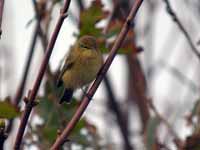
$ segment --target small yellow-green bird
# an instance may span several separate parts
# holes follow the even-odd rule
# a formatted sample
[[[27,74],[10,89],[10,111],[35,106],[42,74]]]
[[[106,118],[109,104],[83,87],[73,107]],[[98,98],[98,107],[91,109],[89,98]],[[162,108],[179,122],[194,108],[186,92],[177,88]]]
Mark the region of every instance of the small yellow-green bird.
[[[73,91],[76,89],[80,88],[94,80],[102,64],[102,55],[99,49],[98,48],[97,43],[95,37],[87,35],[85,35],[80,38],[70,50],[68,57],[66,57],[64,65],[61,71],[57,82],[57,86],[60,87],[63,83],[65,88],[65,89],[59,103],[65,102],[69,103],[73,95]]]

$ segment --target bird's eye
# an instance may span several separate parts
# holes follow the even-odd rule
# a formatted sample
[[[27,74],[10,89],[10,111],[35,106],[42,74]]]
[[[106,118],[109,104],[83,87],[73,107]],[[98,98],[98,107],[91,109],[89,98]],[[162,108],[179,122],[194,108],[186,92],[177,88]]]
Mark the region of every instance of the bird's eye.
[[[82,44],[80,44],[81,49],[82,48],[84,48],[88,49],[88,47],[86,45]]]

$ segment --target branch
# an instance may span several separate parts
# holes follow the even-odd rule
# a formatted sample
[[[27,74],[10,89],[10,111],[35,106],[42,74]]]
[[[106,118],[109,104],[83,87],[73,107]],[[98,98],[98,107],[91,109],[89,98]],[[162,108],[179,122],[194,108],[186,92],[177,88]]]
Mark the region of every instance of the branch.
[[[140,115],[142,126],[142,131],[143,133],[146,131],[147,123],[149,119],[150,115],[149,109],[147,103],[147,99],[148,99],[146,94],[147,84],[144,73],[143,72],[141,65],[137,57],[135,57],[134,52],[129,56],[128,55],[127,61],[128,59],[128,64],[130,72],[129,93],[130,99],[138,105],[138,107]],[[136,49],[138,49],[136,46],[135,44]]]
[[[181,147],[182,143],[183,143],[179,137],[173,129],[168,121],[158,112],[153,103],[151,99],[149,99],[148,102],[149,105],[152,110],[161,122],[163,122],[163,123],[168,129],[172,136],[173,135],[175,138],[174,140],[176,144],[178,147]]]
[[[104,77],[104,82],[107,90],[106,91],[109,98],[109,105],[111,109],[116,116],[117,122],[119,126],[121,133],[123,137],[125,150],[133,150],[133,148],[130,143],[128,135],[128,131],[126,122],[121,111],[119,106],[113,93],[112,86],[111,88],[109,77],[108,79],[108,75]]]
[[[86,109],[89,103],[96,91],[98,87],[103,79],[113,60],[116,54],[129,30],[132,26],[133,24],[133,20],[137,12],[143,1],[144,0],[136,0],[133,6],[129,15],[126,20],[126,21],[123,26],[121,31],[116,39],[114,44],[106,61],[102,67],[96,79],[89,90],[86,95],[81,102],[81,103],[76,111],[74,115],[62,133],[56,140],[52,147],[50,148],[53,150],[57,150],[66,140],[70,133],[77,123]]]
[[[35,27],[35,30],[33,34],[34,34],[32,40],[28,56],[27,60],[25,64],[25,68],[24,70],[22,79],[21,79],[19,87],[18,86],[17,91],[13,99],[13,105],[17,108],[20,101],[22,97],[26,83],[27,78],[30,67],[30,65],[32,60],[33,54],[35,49],[36,41],[38,35],[39,27],[38,29],[39,23],[39,21]],[[11,133],[13,123],[13,119],[11,119],[10,121],[9,119],[8,125],[6,131],[6,132],[9,136],[10,131]]]
[[[51,38],[46,50],[45,53],[42,63],[40,67],[38,75],[35,82],[32,90],[30,90],[30,93],[26,99],[25,97],[26,102],[25,107],[25,109],[22,115],[20,125],[18,130],[16,139],[14,147],[15,150],[19,150],[20,148],[20,146],[26,125],[33,107],[36,104],[35,99],[37,93],[43,77],[48,64],[49,59],[50,57],[55,43],[59,32],[63,22],[66,16],[66,13],[69,7],[71,0],[65,0],[63,8],[61,11],[59,18],[54,31]]]
[[[4,4],[4,0],[0,0],[0,37],[1,39],[2,29],[2,22],[3,12]]]
[[[193,44],[192,40],[186,30],[181,22],[173,10],[169,1],[170,0],[163,0],[166,5],[166,7],[167,11],[172,18],[173,20],[178,26],[184,35],[186,39],[187,39],[192,51],[198,58],[200,61],[200,53],[196,47],[195,48],[195,44]]]
[[[38,34],[39,30],[40,22],[37,22],[37,26],[36,24],[34,33],[30,47],[30,48],[27,60],[25,67],[25,68],[21,82],[15,97],[14,98],[13,102],[14,106],[17,106],[19,103],[22,97],[26,81],[30,67],[30,66],[32,59],[34,50],[36,45],[36,41]]]
[[[39,36],[41,40],[42,46],[44,50],[45,51],[47,47],[48,43],[47,34],[48,30],[48,26],[45,26],[45,33],[43,32],[41,24],[41,21],[45,19],[44,14],[48,12],[45,11],[47,11],[46,9],[47,1],[41,2],[43,3],[39,3],[35,0],[32,0],[32,1],[34,8],[37,21],[40,23],[38,27],[38,30]],[[52,79],[54,79],[54,78],[51,72],[49,65],[48,64],[46,71],[48,77]],[[50,10],[49,13],[50,15],[53,9],[53,6],[52,6],[48,9]],[[48,23],[45,24],[49,24],[50,20],[49,18]],[[39,6],[40,8],[40,9],[38,8]]]
[[[43,9],[41,10],[38,9],[36,0],[32,0],[32,1],[34,8],[36,16],[37,21],[39,22],[39,27],[38,25],[39,30],[38,28],[39,35],[41,39],[43,48],[44,48],[45,51],[46,48],[48,43],[47,42],[47,36],[43,33],[42,28],[40,24],[40,23],[42,19],[42,15],[43,15],[41,11],[45,11]],[[45,1],[45,5],[43,4],[45,6],[41,6],[41,7],[45,7],[46,6],[46,2]]]
[[[27,78],[30,67],[30,66],[32,59],[35,48],[36,42],[38,35],[41,37],[43,48],[46,49],[47,42],[46,37],[43,33],[41,27],[41,23],[42,17],[40,13],[39,13],[37,8],[37,4],[35,0],[32,0],[35,10],[36,15],[37,23],[34,30],[33,35],[33,36],[30,47],[27,60],[25,64],[25,67],[23,72],[23,76],[21,80],[18,88],[14,98],[13,99],[13,105],[16,107],[18,107],[18,105],[22,97],[26,83]],[[8,125],[6,131],[6,132],[9,136],[10,131],[11,133],[13,123],[13,119],[11,119],[10,121],[9,119]]]

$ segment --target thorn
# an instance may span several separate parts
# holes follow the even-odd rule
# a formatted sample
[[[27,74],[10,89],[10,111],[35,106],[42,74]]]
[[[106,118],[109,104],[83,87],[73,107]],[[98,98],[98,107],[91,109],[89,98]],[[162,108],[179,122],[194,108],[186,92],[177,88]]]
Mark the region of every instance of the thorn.
[[[69,15],[66,13],[62,13],[64,14],[61,14],[63,18],[65,18]]]
[[[91,100],[92,99],[92,95],[88,93],[85,94],[88,99]]]
[[[61,15],[63,19],[67,17],[69,15],[65,12],[64,11],[62,8],[60,11],[60,15]]]
[[[27,104],[29,100],[27,97],[24,97],[23,102],[24,100],[25,104]]]
[[[133,20],[129,19],[127,19],[127,25],[131,28],[132,26],[133,28],[135,24]]]

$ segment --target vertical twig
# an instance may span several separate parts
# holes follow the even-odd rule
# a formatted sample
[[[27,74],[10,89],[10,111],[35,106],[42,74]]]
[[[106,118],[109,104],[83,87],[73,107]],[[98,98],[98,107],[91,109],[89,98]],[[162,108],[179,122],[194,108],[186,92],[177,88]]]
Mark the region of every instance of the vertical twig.
[[[35,27],[35,29],[31,44],[27,60],[25,64],[25,70],[24,68],[23,76],[20,83],[18,88],[13,100],[13,105],[16,107],[18,107],[18,105],[23,95],[24,90],[26,83],[27,78],[31,63],[33,55],[35,49],[36,41],[39,29],[38,27],[40,23],[38,21],[37,24]],[[12,118],[10,121],[9,119],[8,125],[6,131],[7,135],[8,134],[11,132],[13,123],[14,120]]]
[[[26,99],[26,102],[25,109],[22,115],[20,125],[18,130],[17,135],[15,142],[14,148],[15,150],[19,150],[22,139],[27,123],[28,120],[33,107],[36,104],[35,99],[37,93],[43,77],[48,64],[49,59],[50,57],[55,43],[59,32],[63,22],[67,15],[66,13],[69,7],[71,0],[65,0],[64,5],[60,13],[60,15],[54,31],[49,42],[41,65],[39,71],[38,75],[36,79],[32,90],[30,90],[30,93]]]
[[[39,13],[37,9],[36,2],[37,1],[33,0],[32,1],[34,5],[37,21],[37,23],[34,30],[33,35],[32,41],[31,42],[30,49],[28,55],[27,61],[26,61],[24,70],[23,75],[18,88],[17,87],[17,91],[14,98],[13,99],[13,105],[16,107],[18,107],[18,105],[23,95],[24,90],[26,83],[27,78],[31,63],[33,56],[33,55],[35,48],[36,42],[38,35],[42,36],[43,35],[40,23],[41,23],[42,16]],[[11,119],[10,121],[9,119],[8,125],[6,131],[7,135],[8,134],[11,132],[13,123],[13,119]],[[44,43],[43,41],[42,43]]]
[[[0,37],[1,39],[2,29],[2,24],[3,12],[4,4],[4,0],[0,0]]]
[[[142,131],[144,134],[147,124],[148,120],[150,116],[149,108],[148,107],[147,102],[146,89],[147,87],[145,77],[138,59],[137,58],[134,54],[130,54],[132,55],[128,56],[128,60],[130,73],[129,93],[132,101],[133,100],[137,103],[141,118],[142,126]]]
[[[114,95],[113,92],[108,75],[105,76],[103,81],[104,81],[106,87],[106,91],[109,98],[108,101],[110,105],[111,109],[116,116],[117,122],[119,126],[121,133],[123,137],[124,143],[124,149],[127,150],[133,150],[133,148],[130,143],[129,138],[127,125],[123,115],[118,104]]]
[[[170,3],[169,0],[163,0],[166,5],[166,7],[167,11],[172,18],[174,22],[175,22],[182,32],[187,40],[190,46],[193,53],[198,57],[198,58],[200,62],[200,53],[193,43],[191,38],[190,37],[188,33],[181,22],[172,8]]]
[[[136,0],[133,6],[129,15],[126,20],[126,21],[123,26],[121,31],[118,36],[114,44],[106,61],[102,67],[101,70],[93,84],[89,90],[86,95],[83,99],[80,105],[76,111],[74,115],[62,133],[56,140],[52,147],[51,148],[52,150],[56,150],[64,143],[71,132],[72,130],[75,126],[86,109],[91,99],[95,93],[98,87],[103,79],[113,60],[125,37],[129,30],[133,25],[133,20],[137,12],[143,1],[144,0]]]
[[[26,64],[25,62],[25,67],[22,79],[20,85],[18,89],[15,97],[14,98],[13,103],[17,108],[17,106],[19,103],[22,97],[26,82],[27,78],[31,63],[33,57],[34,49],[35,51],[36,42],[38,34],[40,23],[38,20],[36,27],[35,25],[34,33],[30,47],[30,48],[28,56]]]

